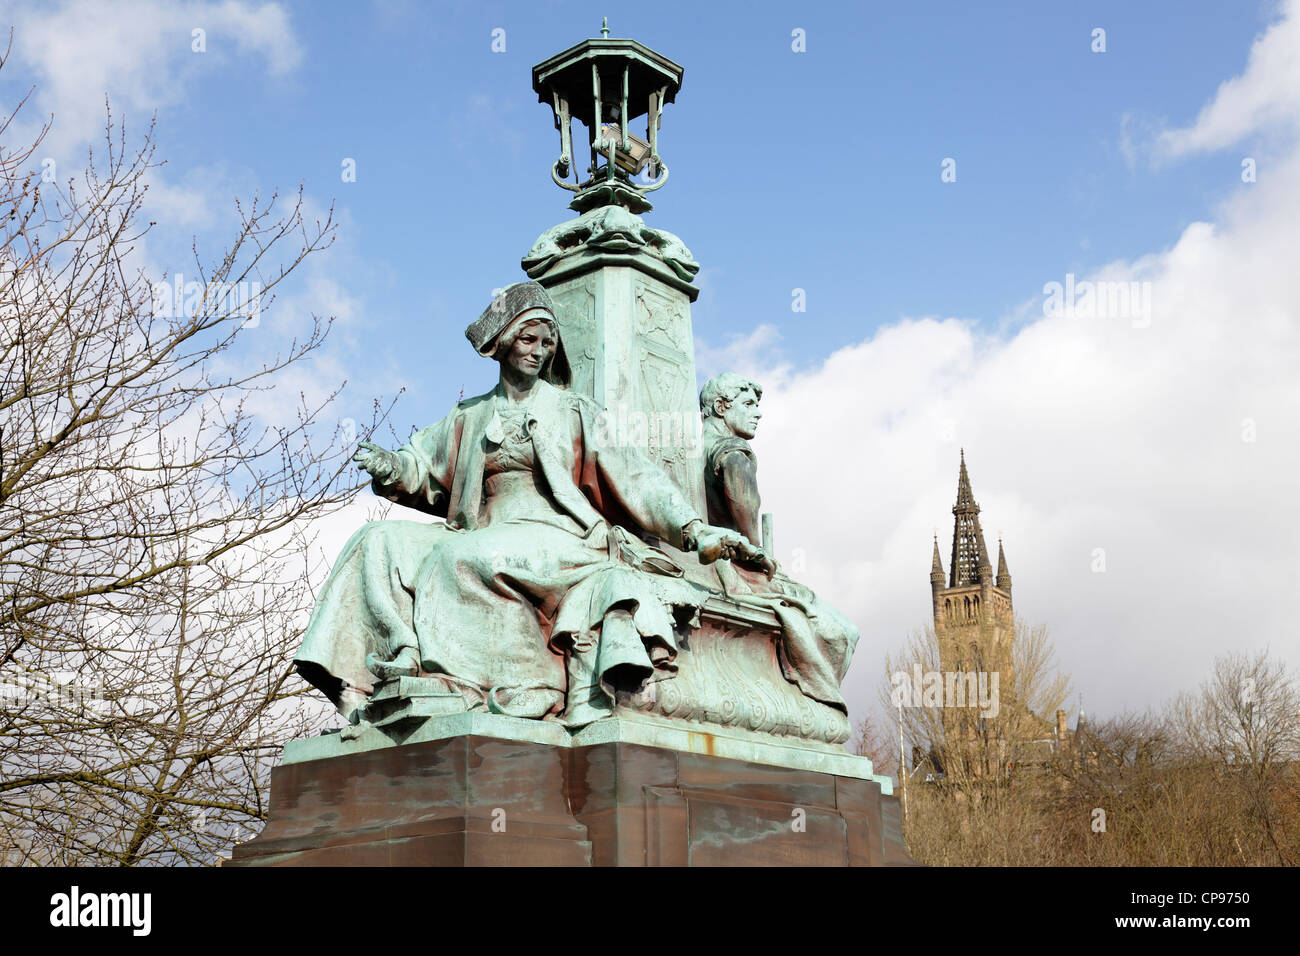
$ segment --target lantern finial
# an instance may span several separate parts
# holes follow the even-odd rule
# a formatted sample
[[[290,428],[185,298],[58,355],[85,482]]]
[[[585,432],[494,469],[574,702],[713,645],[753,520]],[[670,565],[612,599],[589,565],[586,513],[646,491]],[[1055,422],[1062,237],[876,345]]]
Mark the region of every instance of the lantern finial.
[[[636,214],[653,208],[645,195],[665,184],[669,170],[661,155],[659,135],[664,104],[673,102],[681,84],[683,67],[632,39],[609,39],[608,17],[602,17],[602,38],[586,40],[532,68],[533,87],[540,100],[552,109],[561,140],[559,158],[551,165],[551,178],[557,185],[576,194],[570,207],[581,211],[603,205],[621,205]],[[575,118],[586,127],[586,143],[575,141],[571,127]],[[629,124],[644,116],[646,124],[644,139],[631,130]],[[576,154],[586,145],[590,163],[585,168]]]

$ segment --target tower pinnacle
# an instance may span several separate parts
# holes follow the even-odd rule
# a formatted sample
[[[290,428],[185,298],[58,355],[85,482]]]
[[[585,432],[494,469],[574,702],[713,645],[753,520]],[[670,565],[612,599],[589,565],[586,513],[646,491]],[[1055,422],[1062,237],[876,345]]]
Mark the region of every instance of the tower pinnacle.
[[[954,530],[949,587],[956,587],[981,583],[981,569],[987,568],[991,577],[992,569],[979,520],[979,507],[974,498],[962,448],[956,504],[953,508],[954,520]]]

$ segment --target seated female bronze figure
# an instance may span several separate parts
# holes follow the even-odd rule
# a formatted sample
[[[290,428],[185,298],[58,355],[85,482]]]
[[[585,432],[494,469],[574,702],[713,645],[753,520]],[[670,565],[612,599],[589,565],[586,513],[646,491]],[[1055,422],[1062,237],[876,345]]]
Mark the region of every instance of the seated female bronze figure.
[[[357,714],[379,679],[416,674],[434,676],[463,696],[466,707],[529,718],[553,717],[577,727],[608,714],[613,693],[672,673],[677,651],[673,618],[699,603],[671,558],[627,530],[642,530],[710,562],[748,546],[734,531],[708,526],[664,472],[636,449],[600,442],[599,405],[567,389],[568,368],[549,296],[541,285],[529,281],[509,287],[465,332],[477,351],[501,364],[496,388],[458,404],[446,418],[418,432],[395,453],[363,441],[354,458],[382,496],[446,519],[437,524],[389,520],[368,523],[348,542],[320,596],[296,660],[300,673],[328,695],[346,716]]]

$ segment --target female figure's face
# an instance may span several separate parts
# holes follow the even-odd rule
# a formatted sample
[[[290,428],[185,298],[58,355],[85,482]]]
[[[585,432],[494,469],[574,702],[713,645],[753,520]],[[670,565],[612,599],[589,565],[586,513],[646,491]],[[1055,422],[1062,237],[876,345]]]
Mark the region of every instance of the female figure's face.
[[[550,323],[544,320],[536,320],[525,324],[507,350],[503,358],[504,363],[523,379],[535,379],[547,362],[554,354],[556,347],[556,339]]]

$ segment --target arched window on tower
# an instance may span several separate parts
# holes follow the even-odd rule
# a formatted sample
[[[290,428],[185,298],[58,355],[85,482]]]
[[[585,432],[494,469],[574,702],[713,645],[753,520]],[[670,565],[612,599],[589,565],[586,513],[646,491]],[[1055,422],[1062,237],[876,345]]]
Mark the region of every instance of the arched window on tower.
[[[971,617],[971,604],[970,597],[968,596],[963,599],[964,600],[965,614],[965,619],[969,620]]]
[[[973,597],[973,615],[974,619],[978,620],[980,616],[980,600],[978,596]]]

